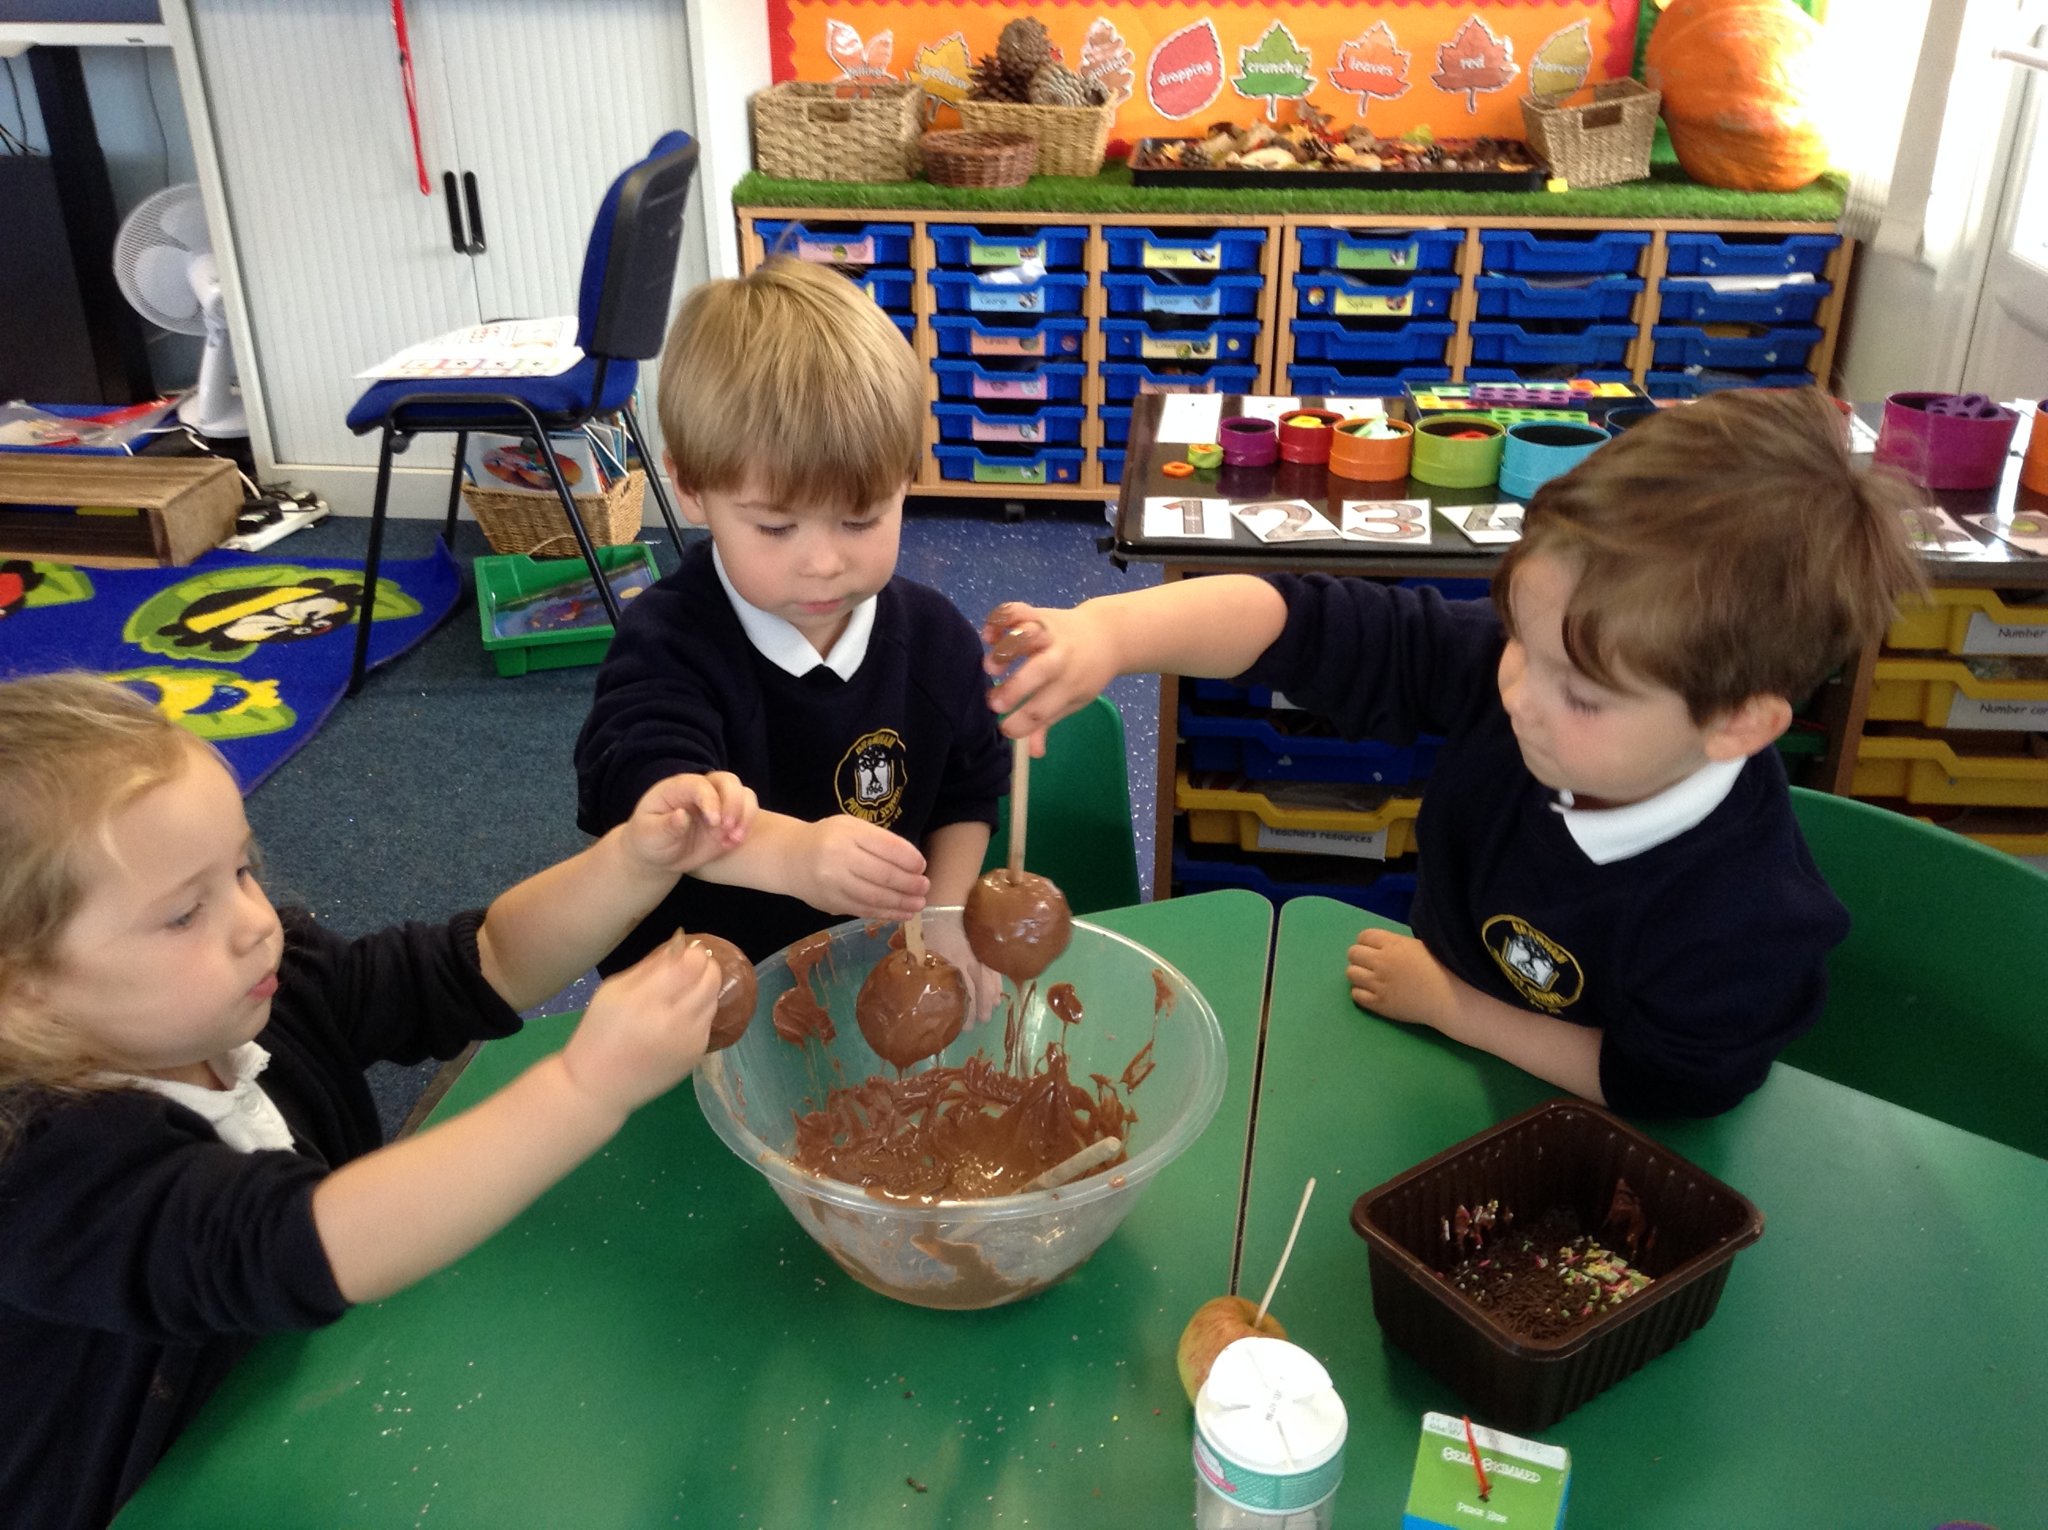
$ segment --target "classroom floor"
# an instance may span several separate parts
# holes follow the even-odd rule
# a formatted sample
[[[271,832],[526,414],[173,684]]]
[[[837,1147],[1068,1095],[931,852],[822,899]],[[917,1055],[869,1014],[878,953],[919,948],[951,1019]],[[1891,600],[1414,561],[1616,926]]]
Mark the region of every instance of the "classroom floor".
[[[302,904],[338,933],[355,934],[408,919],[436,919],[486,903],[503,888],[588,843],[574,825],[573,742],[588,707],[595,669],[571,669],[501,679],[480,645],[474,601],[466,597],[436,634],[370,678],[358,699],[340,702],[313,739],[249,797],[248,814],[266,860],[265,882],[275,902]],[[991,507],[914,502],[903,533],[899,572],[943,591],[975,622],[1003,598],[1055,605],[1157,582],[1155,569],[1119,570],[1096,544],[1107,529],[1098,506],[1033,507],[1023,521],[1006,522]],[[1110,687],[1127,726],[1140,873],[1149,885],[1156,755],[1157,680],[1131,676]],[[367,519],[334,516],[275,545],[281,556],[360,559],[366,547]],[[435,1070],[432,1063],[406,1068],[379,1064],[370,1077],[388,1133],[402,1122]],[[417,558],[431,552],[439,521],[393,520],[386,533],[386,558]],[[464,563],[487,549],[475,526],[464,521],[455,548]],[[646,532],[665,568],[673,565],[665,531]],[[566,1008],[588,991],[581,985],[542,1010]]]

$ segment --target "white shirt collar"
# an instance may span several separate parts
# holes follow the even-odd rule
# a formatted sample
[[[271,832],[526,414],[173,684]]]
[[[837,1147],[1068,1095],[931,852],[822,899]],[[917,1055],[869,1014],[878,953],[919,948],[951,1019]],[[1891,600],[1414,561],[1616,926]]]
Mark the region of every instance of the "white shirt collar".
[[[843,680],[851,680],[864,659],[874,624],[877,597],[870,596],[852,609],[844,632],[822,659],[806,637],[785,619],[751,605],[737,592],[714,545],[712,553],[715,571],[750,643],[768,660],[791,675],[801,677],[822,663]]]
[[[219,1090],[150,1076],[120,1075],[125,1083],[159,1093],[206,1119],[225,1145],[243,1152],[271,1149],[294,1150],[292,1135],[276,1105],[255,1081],[271,1060],[268,1051],[251,1040],[210,1061],[213,1070],[230,1088]]]
[[[1595,864],[1604,865],[1633,856],[1677,837],[1709,816],[1730,793],[1747,760],[1710,762],[1662,792],[1628,806],[1596,810],[1576,809],[1570,792],[1560,791],[1554,808],[1581,850]]]

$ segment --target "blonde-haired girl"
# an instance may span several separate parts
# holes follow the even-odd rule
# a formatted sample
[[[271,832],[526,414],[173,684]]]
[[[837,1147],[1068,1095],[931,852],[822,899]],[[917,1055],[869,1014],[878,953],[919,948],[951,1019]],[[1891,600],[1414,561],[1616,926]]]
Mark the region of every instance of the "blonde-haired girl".
[[[634,1109],[687,1076],[704,1053],[719,977],[702,951],[672,942],[600,987],[568,1043],[491,1098],[430,1131],[385,1147],[362,1071],[370,1061],[452,1057],[469,1041],[516,1031],[520,1015],[586,971],[693,869],[744,841],[755,799],[732,775],[674,776],[649,789],[631,818],[584,850],[445,925],[410,924],[351,941],[322,931],[302,910],[275,911],[262,890],[239,791],[220,759],[129,691],[88,676],[60,675],[0,683],[0,1505],[9,1524],[104,1525],[255,1336],[334,1321],[351,1304],[385,1297],[471,1250],[607,1141]]]

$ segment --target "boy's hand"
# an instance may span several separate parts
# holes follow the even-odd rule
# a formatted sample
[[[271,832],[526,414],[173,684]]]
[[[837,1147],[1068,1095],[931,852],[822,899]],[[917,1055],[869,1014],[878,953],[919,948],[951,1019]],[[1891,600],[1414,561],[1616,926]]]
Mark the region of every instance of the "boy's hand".
[[[1000,731],[1012,738],[1030,738],[1032,756],[1041,758],[1045,751],[1044,729],[1090,702],[1119,672],[1109,636],[1086,605],[1068,609],[1037,608],[1017,601],[998,605],[985,621],[982,637],[989,650],[983,669],[996,679],[988,702],[1003,718]]]
[[[900,920],[923,909],[930,889],[925,873],[925,857],[915,844],[873,823],[845,814],[834,814],[808,825],[802,898],[823,912],[871,919]]]
[[[684,945],[680,933],[631,968],[608,979],[598,989],[561,1056],[573,1081],[601,1104],[623,1116],[671,1088],[695,1067],[705,1052],[720,985],[720,971],[704,949]]]
[[[1346,975],[1355,1004],[1390,1020],[1427,1024],[1437,1029],[1456,1015],[1457,1001],[1453,978],[1418,939],[1376,927],[1362,931],[1347,953]]]
[[[744,842],[758,808],[755,794],[728,771],[700,775],[680,774],[663,779],[647,790],[624,826],[626,847],[633,858],[651,870],[685,874]]]
[[[967,1027],[987,1021],[1002,993],[1002,976],[994,970],[984,965],[976,958],[958,924],[941,925],[927,920],[923,933],[927,949],[953,963],[966,981],[970,1000]]]

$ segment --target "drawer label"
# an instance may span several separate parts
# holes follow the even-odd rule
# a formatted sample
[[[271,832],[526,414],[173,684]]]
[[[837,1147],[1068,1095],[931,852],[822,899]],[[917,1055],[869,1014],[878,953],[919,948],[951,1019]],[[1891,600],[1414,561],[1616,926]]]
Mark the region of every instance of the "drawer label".
[[[2048,700],[2027,700],[1981,699],[1958,694],[1951,703],[1946,726],[1952,729],[1989,729],[2033,732],[2048,730]]]
[[[1218,356],[1218,337],[1212,332],[1199,337],[1167,338],[1148,336],[1141,339],[1139,350],[1141,356],[1151,359],[1186,360],[1212,360]]]
[[[1339,293],[1335,295],[1332,307],[1334,313],[1341,316],[1411,316],[1414,311],[1415,294],[1411,290],[1405,290],[1397,295]]]
[[[979,441],[1017,443],[1022,442],[1040,443],[1044,438],[1043,428],[1038,420],[1026,420],[999,422],[975,421],[971,428],[971,439]]]
[[[1043,240],[1026,243],[969,240],[969,264],[980,266],[1018,266],[1029,260],[1043,260],[1045,256],[1045,245]]]
[[[1403,247],[1386,248],[1339,246],[1336,264],[1339,269],[1362,270],[1408,270],[1414,268],[1417,260],[1417,245],[1412,244]]]
[[[984,312],[1041,312],[1044,306],[1042,293],[1034,289],[991,287],[976,289],[969,294],[969,310]]]
[[[1012,378],[975,378],[970,394],[977,398],[1002,399],[1046,400],[1049,396],[1049,381],[1045,375],[1037,374],[1031,376]]]
[[[1040,333],[1021,334],[983,333],[970,336],[969,353],[977,355],[1007,355],[1040,356],[1045,354],[1046,345],[1045,336]]]
[[[1144,308],[1152,312],[1212,315],[1220,315],[1222,295],[1220,290],[1187,289],[1183,290],[1151,290],[1144,302]]]
[[[1970,616],[1961,649],[1966,654],[2026,655],[2048,655],[2048,623],[2007,625],[1995,622],[1988,613],[1978,611]]]
[[[1215,271],[1221,269],[1222,249],[1220,242],[1211,245],[1190,247],[1167,247],[1155,245],[1148,241],[1143,248],[1142,265],[1148,268]]]
[[[1380,861],[1387,860],[1388,829],[1366,832],[1280,829],[1261,823],[1257,835],[1257,848],[1276,852],[1333,855]]]
[[[974,465],[972,481],[994,483],[1042,484],[1047,482],[1047,468],[1043,462],[1016,464],[979,461]]]
[[[832,241],[810,238],[799,238],[797,245],[799,257],[803,260],[814,263],[872,265],[876,262],[873,235],[852,241]]]

